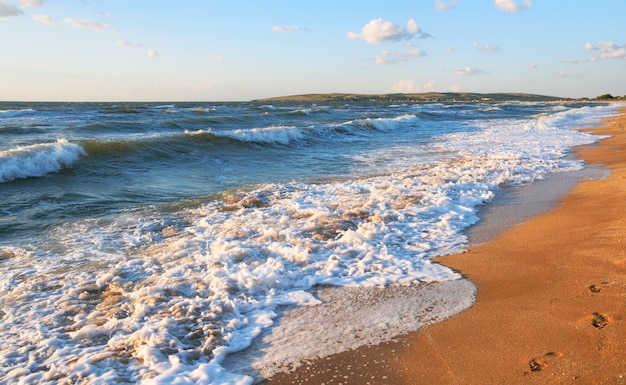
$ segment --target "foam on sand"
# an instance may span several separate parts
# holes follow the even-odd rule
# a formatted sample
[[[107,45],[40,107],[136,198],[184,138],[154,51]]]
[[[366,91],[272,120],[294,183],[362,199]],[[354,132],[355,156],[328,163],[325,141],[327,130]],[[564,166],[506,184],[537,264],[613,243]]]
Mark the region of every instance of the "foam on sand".
[[[280,310],[275,326],[266,330],[254,340],[250,348],[228,356],[222,365],[229,371],[248,375],[257,380],[270,377],[278,372],[292,370],[308,361],[368,345],[375,345],[453,316],[473,305],[476,287],[466,279],[452,281],[434,282],[409,286],[393,285],[386,287],[326,287],[317,289],[314,294],[322,303],[314,307],[286,308]]]

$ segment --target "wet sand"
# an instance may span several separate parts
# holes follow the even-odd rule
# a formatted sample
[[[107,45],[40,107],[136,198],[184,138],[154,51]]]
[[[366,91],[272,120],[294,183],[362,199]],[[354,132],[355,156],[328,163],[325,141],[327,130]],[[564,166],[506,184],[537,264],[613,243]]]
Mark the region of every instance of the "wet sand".
[[[280,373],[268,380],[268,384],[569,384],[626,384],[626,150],[626,108],[621,116],[608,120],[604,126],[589,129],[595,133],[613,136],[593,146],[578,149],[577,154],[589,164],[601,164],[612,172],[606,179],[581,182],[551,211],[533,218],[505,232],[493,241],[471,247],[467,253],[443,257],[436,261],[457,270],[478,286],[477,300],[474,306],[459,315],[383,344],[355,349],[311,362],[288,374]]]

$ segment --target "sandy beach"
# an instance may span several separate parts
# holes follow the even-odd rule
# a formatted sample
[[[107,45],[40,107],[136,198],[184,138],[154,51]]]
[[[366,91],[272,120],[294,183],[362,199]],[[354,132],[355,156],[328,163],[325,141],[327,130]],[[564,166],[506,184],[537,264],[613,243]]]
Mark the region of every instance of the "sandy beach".
[[[626,110],[621,110],[621,115],[589,130],[598,134],[612,136],[595,145],[577,149],[577,155],[591,165],[599,164],[611,171],[608,178],[581,182],[551,211],[533,218],[507,231],[491,242],[470,248],[466,253],[443,257],[436,261],[458,271],[478,286],[477,301],[473,307],[450,319],[380,345],[365,347],[311,362],[288,374],[279,374],[268,380],[268,384],[566,384],[626,384],[626,188]]]

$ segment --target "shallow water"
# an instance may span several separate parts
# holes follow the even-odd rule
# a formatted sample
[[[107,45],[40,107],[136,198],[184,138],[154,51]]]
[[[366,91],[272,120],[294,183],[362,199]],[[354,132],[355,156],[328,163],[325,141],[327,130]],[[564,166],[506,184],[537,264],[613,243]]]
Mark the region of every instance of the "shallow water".
[[[522,223],[535,216],[548,212],[560,203],[561,199],[578,183],[582,181],[602,179],[607,177],[610,172],[598,165],[587,166],[583,169],[551,173],[548,178],[519,186],[512,186],[504,187],[500,193],[488,204],[479,208],[478,214],[480,221],[468,228],[465,232],[468,237],[470,246],[482,244],[490,241],[513,227]]]

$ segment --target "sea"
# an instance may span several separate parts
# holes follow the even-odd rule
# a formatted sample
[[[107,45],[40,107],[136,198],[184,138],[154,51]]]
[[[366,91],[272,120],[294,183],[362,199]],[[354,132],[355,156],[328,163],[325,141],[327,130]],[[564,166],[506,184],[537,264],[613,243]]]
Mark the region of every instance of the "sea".
[[[436,322],[472,305],[475,289],[459,273],[432,261],[433,257],[463,252],[468,246],[467,230],[481,220],[479,210],[512,187],[526,185],[566,172],[586,169],[584,163],[569,154],[574,146],[596,143],[603,138],[578,129],[596,125],[617,113],[618,104],[586,102],[499,102],[403,103],[349,100],[336,102],[50,103],[0,103],[0,341],[0,382],[8,384],[254,384],[254,361],[240,355],[249,351],[271,363],[272,351],[281,353],[282,366],[321,356],[319,351],[307,351],[325,343],[340,351],[375,342],[370,327],[383,332],[383,340],[419,327],[419,322],[396,316],[393,309],[438,295],[441,315],[429,304],[421,317]],[[341,307],[353,316],[338,321],[320,309],[341,299]],[[384,294],[360,295],[385,288],[403,293],[413,287],[428,289],[387,301]],[[296,348],[304,330],[317,327],[325,337]],[[353,304],[373,302],[389,307],[381,311],[351,311]],[[271,335],[290,322],[295,326],[280,338],[271,340]],[[391,332],[394,316],[409,324],[399,332]],[[440,295],[437,289],[447,282],[456,288]],[[348,293],[324,298],[325,289]],[[366,321],[358,331],[351,327],[356,318]],[[298,321],[287,321],[286,308]]]

